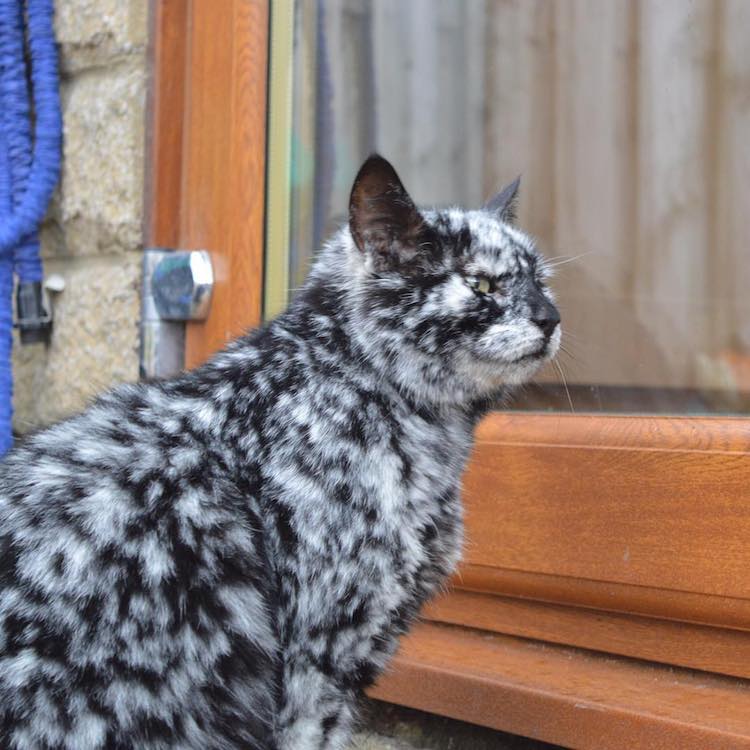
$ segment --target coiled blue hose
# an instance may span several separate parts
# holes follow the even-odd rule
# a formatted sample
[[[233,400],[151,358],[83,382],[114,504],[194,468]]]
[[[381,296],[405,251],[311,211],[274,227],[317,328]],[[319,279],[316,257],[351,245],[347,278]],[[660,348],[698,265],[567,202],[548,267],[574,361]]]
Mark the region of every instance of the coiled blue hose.
[[[62,134],[57,53],[53,27],[54,0],[0,0],[0,455],[11,447],[12,387],[11,355],[12,335],[12,293],[14,272],[19,281],[19,312],[32,317],[19,320],[22,335],[32,333],[42,325],[44,314],[41,304],[42,268],[39,251],[38,229],[59,176]]]

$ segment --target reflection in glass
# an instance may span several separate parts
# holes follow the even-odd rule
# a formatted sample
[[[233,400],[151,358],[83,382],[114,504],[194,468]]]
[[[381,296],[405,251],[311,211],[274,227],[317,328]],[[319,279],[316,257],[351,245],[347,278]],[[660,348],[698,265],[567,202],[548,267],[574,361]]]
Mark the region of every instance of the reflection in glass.
[[[750,205],[750,49],[750,4],[742,0],[650,3],[631,0],[496,0],[298,0],[295,8],[290,288],[299,284],[314,249],[345,217],[350,183],[363,157],[375,149],[393,161],[414,198],[425,205],[478,205],[499,186],[521,173],[522,187],[519,224],[536,236],[545,253],[560,260],[555,285],[563,315],[565,353],[560,356],[576,411],[682,412],[750,412],[750,223],[745,215]],[[558,373],[552,368],[515,399],[514,408],[570,409]]]

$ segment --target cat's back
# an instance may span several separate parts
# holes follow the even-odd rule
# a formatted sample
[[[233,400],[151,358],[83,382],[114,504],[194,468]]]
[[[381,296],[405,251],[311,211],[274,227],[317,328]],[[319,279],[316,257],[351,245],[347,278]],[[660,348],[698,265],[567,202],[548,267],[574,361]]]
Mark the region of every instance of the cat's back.
[[[237,725],[236,742],[221,747],[268,747],[277,641],[267,611],[273,592],[251,488],[238,486],[229,455],[213,437],[213,403],[166,384],[125,386],[105,396],[81,414],[29,437],[0,464],[0,742],[3,747],[153,747],[194,746],[216,747],[217,727],[231,719]]]
[[[82,413],[32,434],[21,442],[0,464],[0,530],[6,534],[21,534],[27,546],[37,536],[40,543],[52,541],[55,532],[61,535],[66,528],[73,531],[81,543],[90,538],[101,544],[106,540],[123,543],[126,537],[143,536],[159,515],[182,514],[190,510],[183,505],[190,496],[204,504],[219,489],[216,485],[226,478],[228,471],[212,445],[209,430],[199,430],[199,406],[169,392],[169,384],[125,385],[103,396]]]

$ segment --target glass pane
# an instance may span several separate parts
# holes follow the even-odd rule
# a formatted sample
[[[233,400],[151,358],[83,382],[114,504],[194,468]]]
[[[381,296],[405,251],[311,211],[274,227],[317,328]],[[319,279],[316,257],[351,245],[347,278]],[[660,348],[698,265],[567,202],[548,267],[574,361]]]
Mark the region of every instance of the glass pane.
[[[522,174],[519,226],[535,235],[546,255],[560,260],[554,285],[562,308],[565,351],[559,356],[575,411],[746,413],[750,410],[750,208],[750,4],[744,0],[634,2],[630,0],[471,0],[298,0],[295,9],[290,288],[303,278],[313,251],[333,228],[345,220],[351,181],[365,155],[376,150],[392,161],[418,204],[477,206],[500,186]],[[514,409],[571,409],[558,371],[551,368],[514,400]]]

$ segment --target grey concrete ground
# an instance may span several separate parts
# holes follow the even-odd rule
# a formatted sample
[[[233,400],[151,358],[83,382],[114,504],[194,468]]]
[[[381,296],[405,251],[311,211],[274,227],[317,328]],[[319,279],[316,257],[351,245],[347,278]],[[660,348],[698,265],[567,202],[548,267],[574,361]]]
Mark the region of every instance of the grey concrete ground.
[[[363,729],[356,737],[351,750],[564,750],[557,746],[486,729],[469,724],[379,702],[371,701],[365,707]]]

